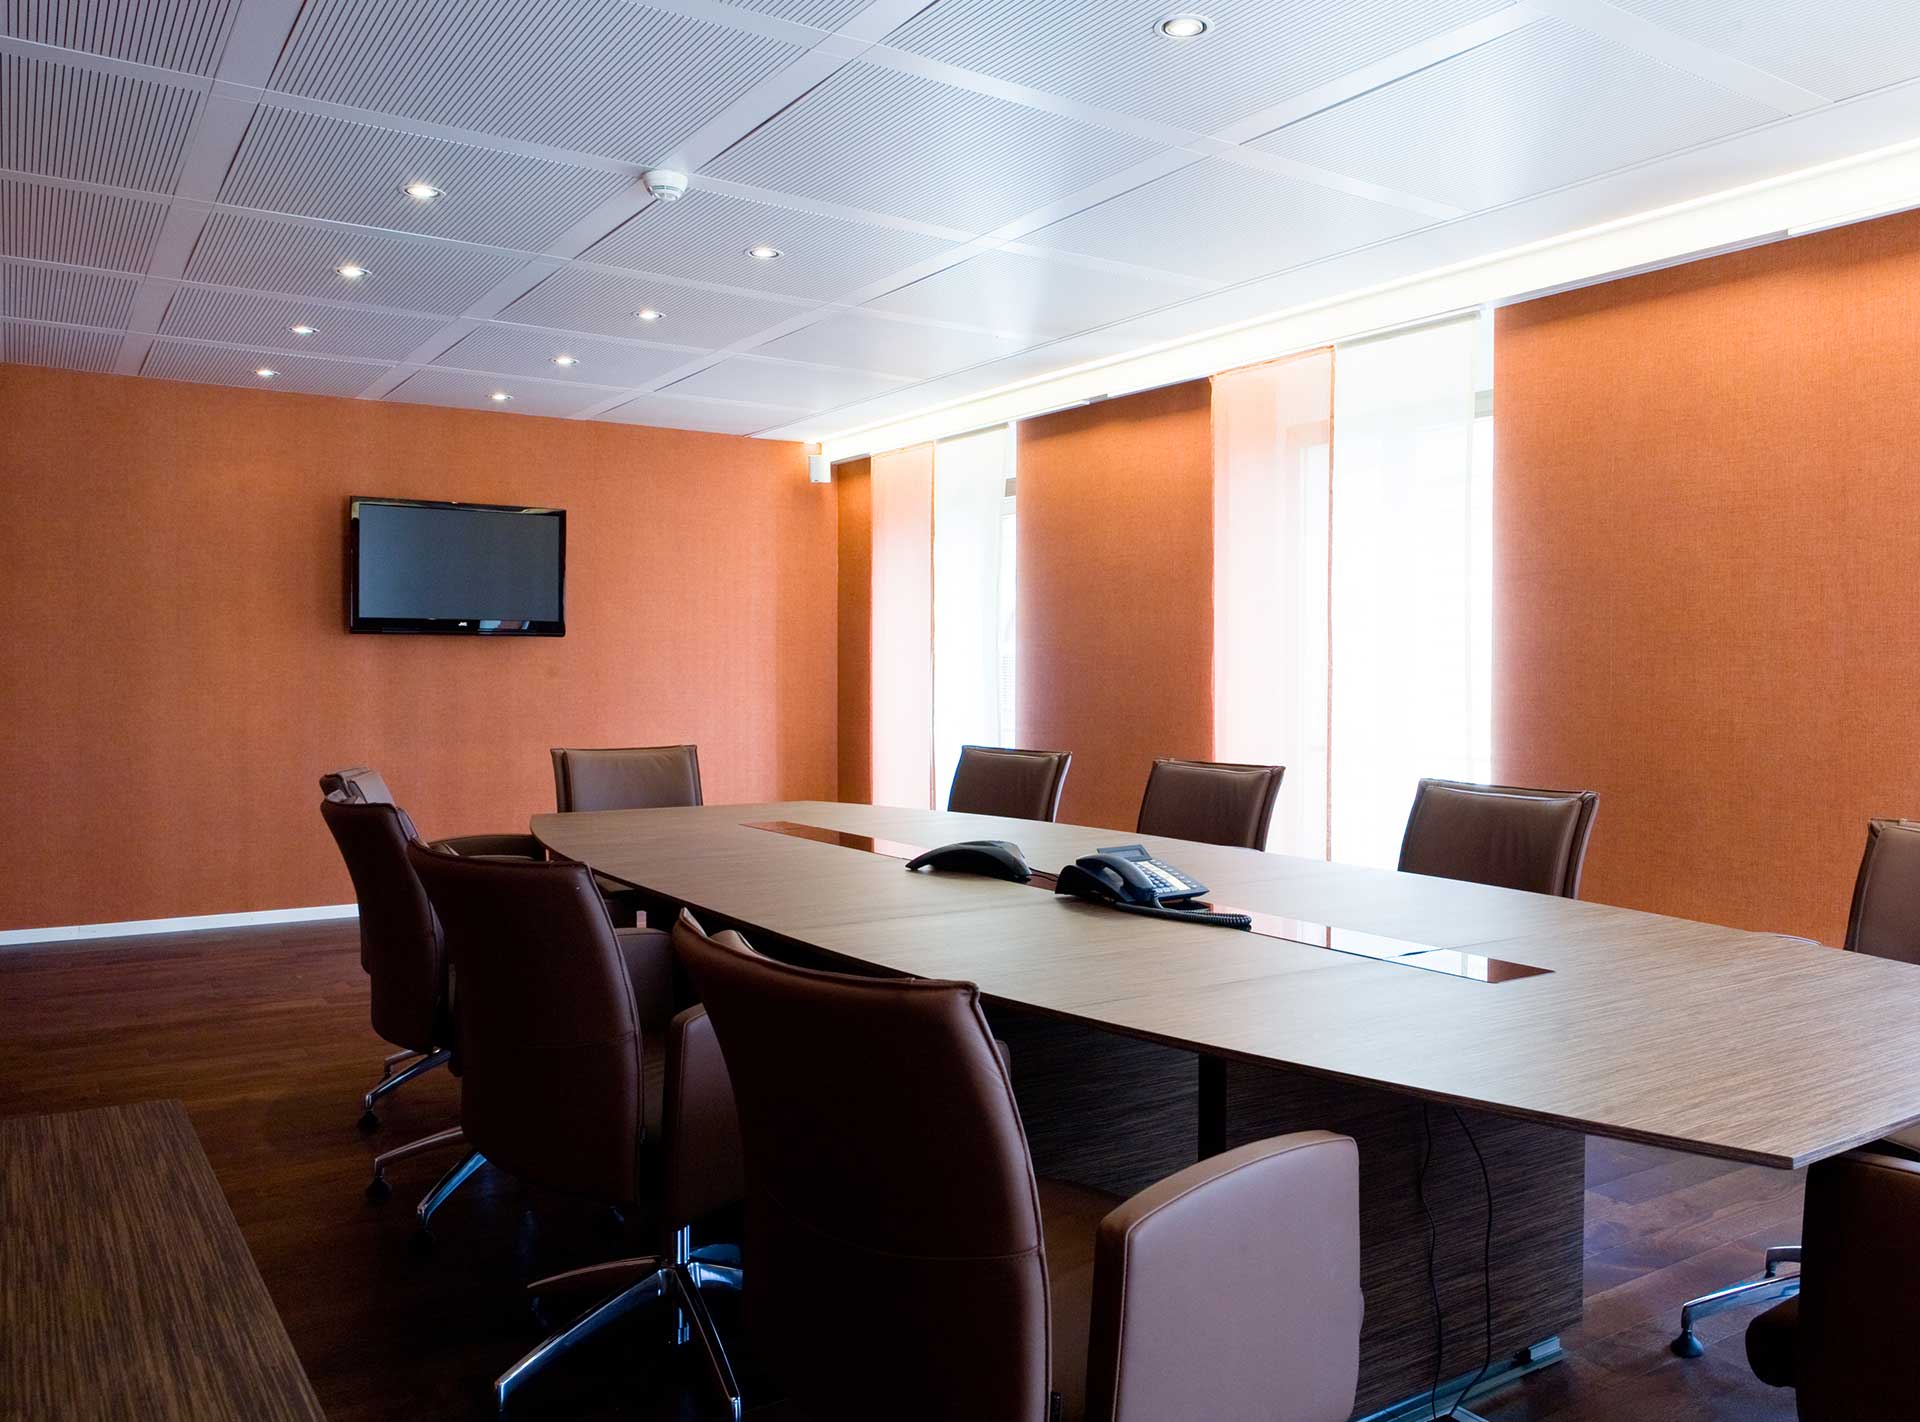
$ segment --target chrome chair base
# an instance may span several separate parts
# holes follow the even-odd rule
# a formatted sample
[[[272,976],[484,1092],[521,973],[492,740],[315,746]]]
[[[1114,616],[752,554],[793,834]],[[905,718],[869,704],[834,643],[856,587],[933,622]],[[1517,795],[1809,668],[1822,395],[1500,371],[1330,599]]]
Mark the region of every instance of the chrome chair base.
[[[1766,1251],[1763,1277],[1707,1294],[1688,1301],[1682,1306],[1680,1332],[1668,1347],[1676,1356],[1689,1359],[1701,1357],[1706,1349],[1695,1333],[1695,1325],[1702,1319],[1729,1308],[1775,1302],[1796,1296],[1800,1291],[1799,1273],[1780,1274],[1781,1264],[1800,1264],[1801,1246],[1773,1246]]]
[[[743,1416],[743,1396],[720,1334],[702,1295],[705,1285],[738,1290],[741,1274],[738,1265],[714,1262],[730,1252],[719,1248],[690,1251],[686,1230],[675,1233],[673,1261],[651,1256],[586,1267],[537,1281],[527,1287],[532,1296],[616,1286],[617,1291],[547,1338],[494,1381],[496,1408],[504,1416],[512,1393],[558,1357],[655,1299],[675,1305],[675,1342],[697,1343],[722,1416],[736,1422]]]
[[[392,1189],[385,1177],[387,1168],[404,1159],[465,1142],[464,1131],[456,1126],[413,1141],[377,1155],[374,1160],[372,1178],[365,1191],[367,1199],[377,1203],[391,1197]]]
[[[430,1252],[433,1247],[433,1238],[430,1228],[432,1215],[487,1161],[479,1152],[470,1152],[446,1172],[416,1207],[417,1228],[412,1238],[412,1246],[416,1253]]]
[[[407,1082],[446,1063],[450,1057],[450,1050],[440,1049],[426,1054],[406,1051],[391,1054],[384,1060],[381,1080],[363,1096],[363,1114],[358,1123],[360,1130],[369,1133],[378,1128],[380,1121],[374,1109],[378,1102]],[[410,1058],[418,1058],[396,1075],[393,1070],[396,1064]]]

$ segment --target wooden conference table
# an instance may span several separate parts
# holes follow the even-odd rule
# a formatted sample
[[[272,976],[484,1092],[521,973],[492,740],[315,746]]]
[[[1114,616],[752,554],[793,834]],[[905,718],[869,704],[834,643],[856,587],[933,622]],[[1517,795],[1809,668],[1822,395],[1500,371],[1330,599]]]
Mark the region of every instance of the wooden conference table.
[[[1426,1391],[1434,1369],[1424,1214],[1416,1181],[1431,1144],[1423,1191],[1435,1219],[1447,1379],[1474,1371],[1485,1347],[1480,1262],[1488,1201],[1466,1130],[1485,1158],[1493,1191],[1493,1351],[1509,1371],[1549,1361],[1580,1311],[1584,1132],[1785,1169],[1800,1167],[1920,1121],[1920,969],[1769,935],[1484,886],[1094,828],[912,809],[797,802],[537,816],[532,831],[552,851],[743,931],[762,949],[842,967],[977,982],[1012,1053],[1015,1086],[1039,1171],[1127,1193],[1216,1148],[1299,1128],[1343,1130],[1362,1147],[1363,1332],[1360,1416]],[[1099,847],[1137,842],[1208,884],[1214,902],[1256,914],[1258,933],[1246,933],[1131,916],[1001,880],[903,873],[900,855],[981,837],[1015,841],[1036,869],[1053,870]]]

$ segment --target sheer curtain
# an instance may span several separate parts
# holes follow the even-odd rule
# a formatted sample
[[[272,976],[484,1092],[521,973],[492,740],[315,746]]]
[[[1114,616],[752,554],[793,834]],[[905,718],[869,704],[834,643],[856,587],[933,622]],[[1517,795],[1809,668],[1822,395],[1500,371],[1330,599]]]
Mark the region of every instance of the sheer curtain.
[[[944,805],[962,744],[1012,745],[1013,532],[1008,483],[1013,474],[1013,434],[1008,425],[941,442],[935,449],[933,475],[933,800]]]
[[[921,445],[873,457],[871,473],[872,564],[871,671],[872,796],[875,804],[928,808],[932,803],[932,580],[931,575],[933,447]]]
[[[1322,349],[1296,358],[1219,375],[1212,384],[1215,466],[1215,753],[1220,759],[1286,766],[1267,847],[1277,852],[1323,858],[1327,850],[1328,634],[1328,486],[1333,387],[1333,352]]]
[[[1490,522],[1490,459],[1475,464],[1477,318],[1467,318],[1336,348],[1330,525],[1330,656],[1329,857],[1342,862],[1393,866],[1416,781],[1424,775],[1483,780],[1489,772],[1491,619],[1487,595]]]

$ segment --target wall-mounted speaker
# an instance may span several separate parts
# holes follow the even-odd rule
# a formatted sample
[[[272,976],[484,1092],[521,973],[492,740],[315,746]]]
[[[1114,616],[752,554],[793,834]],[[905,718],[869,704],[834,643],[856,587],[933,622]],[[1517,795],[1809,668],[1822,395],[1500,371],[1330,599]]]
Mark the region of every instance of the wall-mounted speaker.
[[[816,484],[828,484],[832,482],[832,467],[828,457],[823,454],[810,454],[808,458],[808,470],[810,482]]]

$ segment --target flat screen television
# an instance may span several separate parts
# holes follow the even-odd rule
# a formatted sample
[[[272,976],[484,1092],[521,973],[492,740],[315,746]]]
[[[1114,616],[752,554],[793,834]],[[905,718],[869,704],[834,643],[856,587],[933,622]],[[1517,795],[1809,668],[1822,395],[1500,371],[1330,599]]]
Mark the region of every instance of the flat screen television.
[[[349,504],[348,569],[348,625],[351,632],[449,634],[491,636],[564,636],[565,511],[561,509],[356,497]]]

